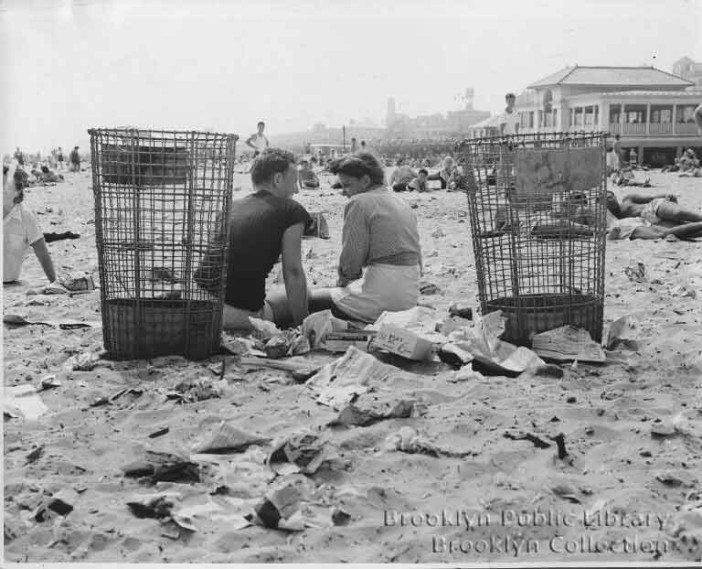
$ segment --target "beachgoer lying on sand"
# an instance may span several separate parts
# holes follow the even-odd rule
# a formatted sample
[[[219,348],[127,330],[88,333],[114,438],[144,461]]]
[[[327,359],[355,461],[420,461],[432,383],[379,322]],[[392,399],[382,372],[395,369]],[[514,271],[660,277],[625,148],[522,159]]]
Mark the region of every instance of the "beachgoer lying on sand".
[[[386,187],[383,168],[378,159],[371,153],[362,151],[339,159],[332,165],[332,172],[337,174],[349,201],[345,208],[342,235],[342,249],[339,260],[337,288],[326,290],[327,300],[337,316],[365,322],[373,322],[385,311],[402,311],[417,305],[419,297],[419,279],[421,271],[421,252],[416,218],[410,206]],[[315,299],[322,300],[321,291],[315,291]]]
[[[19,278],[24,257],[31,246],[49,282],[53,283],[56,279],[56,273],[42,231],[37,222],[35,217],[23,203],[24,195],[23,191],[27,184],[27,173],[17,167],[17,163],[9,166],[3,166],[3,227],[4,233],[3,252],[3,283],[14,282]]]
[[[619,202],[613,192],[607,192],[607,209],[618,219],[640,217],[655,225],[664,222],[678,224],[702,221],[702,214],[683,208],[677,204],[677,198],[672,194],[660,194],[652,196],[646,196],[639,194],[630,194],[626,196]]]
[[[410,181],[406,188],[410,191],[425,192],[432,191],[428,188],[427,181],[428,171],[424,168],[420,168],[417,173],[417,177]]]
[[[226,329],[251,329],[251,317],[273,321],[278,325],[300,324],[309,313],[307,284],[301,258],[301,242],[304,229],[313,221],[306,209],[292,198],[298,191],[298,174],[294,154],[274,147],[261,152],[253,162],[251,177],[255,192],[232,203],[229,221],[229,252],[222,326]],[[215,295],[219,293],[221,283],[209,273],[218,266],[222,260],[207,253],[194,277],[198,284]],[[267,276],[281,255],[284,291],[275,290],[267,294],[265,286]],[[215,236],[215,243],[220,242],[222,236]]]
[[[389,183],[394,191],[399,192],[406,191],[409,183],[417,177],[417,173],[408,165],[405,162],[404,158],[399,158],[396,163],[396,169],[392,172]]]
[[[619,186],[647,187],[651,187],[650,179],[648,176],[643,182],[635,179],[635,175],[631,166],[624,166],[617,172],[615,172],[612,179],[613,183]]]
[[[320,183],[318,178],[307,160],[302,160],[298,172],[299,183],[302,188],[313,189],[319,188]]]

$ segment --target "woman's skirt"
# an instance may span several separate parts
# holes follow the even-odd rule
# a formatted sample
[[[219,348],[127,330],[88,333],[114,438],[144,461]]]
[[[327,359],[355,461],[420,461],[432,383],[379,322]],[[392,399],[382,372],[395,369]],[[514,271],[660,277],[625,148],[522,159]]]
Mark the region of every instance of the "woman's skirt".
[[[420,270],[418,265],[406,266],[401,266],[382,264],[376,264],[366,268],[363,278],[355,281],[346,287],[333,289],[331,295],[336,308],[352,319],[368,323],[373,322],[385,311],[403,311],[416,306],[419,298],[419,284]]]

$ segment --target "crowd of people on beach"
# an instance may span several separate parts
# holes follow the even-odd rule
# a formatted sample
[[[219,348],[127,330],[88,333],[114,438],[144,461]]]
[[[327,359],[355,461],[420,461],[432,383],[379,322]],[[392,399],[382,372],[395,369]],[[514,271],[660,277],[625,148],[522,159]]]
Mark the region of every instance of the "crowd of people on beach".
[[[437,156],[384,155],[380,157],[362,144],[353,152],[332,158],[306,155],[299,159],[289,151],[271,147],[262,120],[246,142],[254,154],[249,168],[254,192],[234,202],[229,223],[229,246],[223,327],[234,329],[251,327],[251,318],[270,320],[281,326],[298,325],[312,312],[329,309],[339,317],[366,323],[375,321],[384,311],[401,311],[417,305],[422,259],[417,220],[413,210],[398,193],[410,191],[454,190],[468,191],[464,159],[447,154],[437,161]],[[50,283],[56,280],[56,273],[36,218],[23,204],[23,192],[34,179],[61,181],[48,165],[61,169],[65,158],[60,147],[51,153],[47,164],[35,160],[27,173],[27,157],[17,148],[12,165],[3,165],[4,199],[4,282],[17,281],[25,254],[32,247]],[[301,189],[318,190],[325,175],[336,177],[336,182],[323,181],[347,196],[336,287],[321,289],[309,289],[301,258],[301,239],[317,221],[293,196]],[[702,214],[681,207],[671,194],[618,196],[609,191],[606,199],[609,239],[702,238]],[[639,183],[634,177],[638,158],[630,152],[626,162],[618,134],[607,148],[607,169],[615,186],[650,186],[650,179]],[[573,198],[566,206],[573,219],[555,221],[552,226],[531,229],[592,236],[592,205]],[[280,257],[284,286],[279,290],[266,291],[266,279]],[[699,172],[699,160],[690,148],[676,162],[679,171]],[[217,285],[204,270],[217,264],[205,258],[196,280],[216,294]],[[516,134],[519,124],[509,119],[514,97],[508,94],[502,134]],[[75,147],[68,158],[72,171],[80,171],[79,147]],[[505,224],[496,228],[495,235],[502,235],[510,229]],[[385,169],[393,163],[395,167],[387,178]],[[491,182],[494,186],[497,172],[493,167]]]

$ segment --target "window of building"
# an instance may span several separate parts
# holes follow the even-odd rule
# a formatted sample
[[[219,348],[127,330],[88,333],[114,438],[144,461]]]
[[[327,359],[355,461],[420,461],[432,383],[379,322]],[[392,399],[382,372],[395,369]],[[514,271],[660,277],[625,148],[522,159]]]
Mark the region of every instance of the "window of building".
[[[655,123],[671,123],[673,110],[672,106],[651,106],[651,115],[650,122]]]
[[[594,113],[592,107],[584,107],[584,125],[587,126],[592,126],[593,124]]]
[[[643,123],[647,122],[647,105],[626,105],[624,110],[625,118],[625,122],[630,124]]]
[[[578,127],[582,127],[584,123],[584,116],[583,111],[585,110],[581,107],[576,107],[574,110],[574,126]]]
[[[609,123],[619,123],[621,115],[621,104],[612,104],[609,108]]]
[[[679,105],[677,108],[677,115],[676,122],[681,123],[694,123],[694,111],[697,105]]]
[[[529,128],[533,128],[534,126],[534,112],[532,111],[531,110],[528,114],[528,124]]]

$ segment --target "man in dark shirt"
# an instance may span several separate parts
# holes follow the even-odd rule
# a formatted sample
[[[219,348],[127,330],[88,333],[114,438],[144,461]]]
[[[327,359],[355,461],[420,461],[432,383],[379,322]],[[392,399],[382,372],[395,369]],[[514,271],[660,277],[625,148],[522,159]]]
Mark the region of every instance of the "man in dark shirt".
[[[305,226],[311,222],[311,217],[302,205],[291,198],[298,190],[298,175],[294,154],[280,149],[270,148],[265,150],[255,159],[251,171],[254,193],[233,202],[229,222],[229,253],[223,317],[224,329],[251,329],[250,317],[270,320],[282,325],[292,323],[298,326],[308,314],[308,294],[301,256],[301,241]],[[265,280],[281,254],[285,290],[266,296]],[[204,288],[217,293],[217,283],[207,278],[207,267],[217,266],[206,258],[196,276],[196,281]]]

